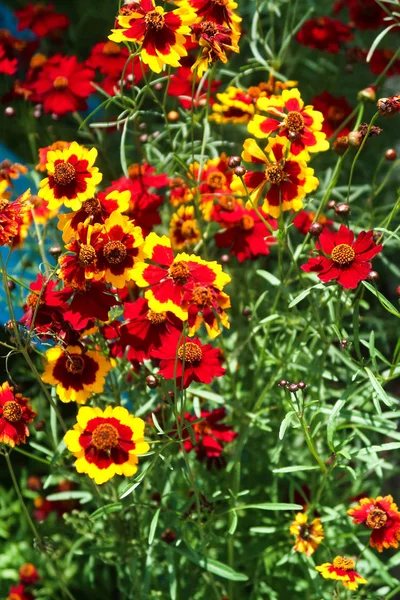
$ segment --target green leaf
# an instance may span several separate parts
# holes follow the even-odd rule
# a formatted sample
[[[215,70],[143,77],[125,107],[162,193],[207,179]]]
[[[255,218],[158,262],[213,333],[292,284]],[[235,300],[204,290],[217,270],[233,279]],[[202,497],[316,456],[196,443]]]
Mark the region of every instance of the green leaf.
[[[238,517],[236,512],[233,512],[232,515],[232,519],[228,532],[229,535],[233,535],[235,532],[237,527],[238,521]]]
[[[253,509],[276,511],[295,510],[302,510],[303,508],[300,504],[283,503],[262,503],[258,504],[253,504],[237,506],[230,510],[235,511]]]
[[[251,527],[250,529],[250,533],[253,534],[267,534],[276,532],[276,527],[267,527],[261,526],[259,527]]]
[[[292,410],[287,413],[280,426],[279,433],[279,439],[282,440],[285,434],[287,429],[291,422],[291,419],[295,412],[296,411]]]
[[[271,285],[276,286],[280,286],[281,283],[280,280],[271,273],[267,271],[263,270],[257,270],[256,273],[261,277],[270,283]]]
[[[290,466],[277,469],[273,469],[272,473],[289,473],[293,472],[302,471],[319,470],[321,468],[317,465],[313,466],[292,465],[294,466]]]
[[[60,492],[48,495],[46,499],[50,501],[65,501],[74,499],[79,500],[83,503],[89,502],[93,497],[90,492],[84,491],[70,490],[72,491],[68,491]]]
[[[324,288],[324,284],[320,283],[318,283],[304,290],[293,299],[288,306],[289,309],[293,307],[299,303],[310,294],[310,292],[314,289],[320,289]]]
[[[331,451],[335,453],[335,447],[333,441],[333,436],[336,428],[335,425],[335,420],[341,409],[344,406],[345,402],[344,400],[338,400],[335,404],[328,420],[327,427],[327,439],[328,445]]]
[[[366,281],[361,282],[370,292],[376,296],[383,307],[390,313],[399,318],[400,318],[400,313],[390,301],[386,299],[386,297],[377,290],[376,291],[375,287]]]
[[[372,385],[378,396],[386,406],[390,407],[394,407],[394,403],[390,400],[385,391],[370,369],[367,367],[365,367],[365,370],[369,378]]]
[[[390,30],[396,27],[398,27],[398,23],[395,23],[390,25],[382,31],[379,34],[375,39],[372,44],[369,50],[368,54],[366,58],[366,62],[369,63],[375,50],[379,44],[381,40],[385,37]]]
[[[153,542],[158,522],[159,516],[162,508],[158,508],[155,513],[153,517],[151,522],[149,532],[148,543],[150,546]]]
[[[354,450],[350,453],[356,457],[364,456],[373,453],[384,452],[392,450],[396,450],[400,448],[400,442],[390,442],[380,445],[375,445],[369,446],[360,450]]]
[[[101,507],[95,511],[90,515],[90,519],[92,520],[96,520],[103,516],[116,512],[118,512],[123,509],[123,504],[119,502],[117,503],[112,503]]]
[[[180,547],[173,546],[169,546],[173,551],[179,554],[198,566],[214,574],[228,580],[232,581],[243,582],[248,580],[248,576],[244,574],[239,573],[227,565],[216,560],[200,556],[191,549],[185,550]]]

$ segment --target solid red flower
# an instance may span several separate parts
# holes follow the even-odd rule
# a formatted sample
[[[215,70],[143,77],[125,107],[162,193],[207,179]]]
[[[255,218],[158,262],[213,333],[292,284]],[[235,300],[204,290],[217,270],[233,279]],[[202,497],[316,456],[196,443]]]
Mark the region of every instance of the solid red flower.
[[[303,271],[316,273],[321,281],[326,282],[335,280],[346,289],[355,289],[361,281],[366,279],[372,267],[369,261],[382,251],[382,244],[377,245],[374,240],[372,231],[362,231],[355,240],[353,232],[342,224],[339,231],[334,233],[325,228],[319,237],[316,247],[320,252],[320,256],[311,259],[301,267]]]
[[[277,229],[278,225],[276,220],[272,219],[260,210],[257,212],[252,209],[246,209],[238,204],[233,211],[227,211],[222,207],[218,206],[214,207],[213,218],[225,228],[225,230],[214,235],[217,247],[222,248],[229,248],[231,253],[237,256],[240,263],[249,259],[253,260],[262,255],[268,255],[270,252],[269,247],[276,242],[275,238],[271,236],[271,232],[268,228],[264,221],[268,223],[273,229]],[[260,214],[264,220],[261,219]]]
[[[30,400],[18,393],[14,394],[14,388],[9,386],[7,381],[0,386],[0,442],[8,445],[12,447],[26,442],[26,439],[29,435],[29,430],[27,424],[32,422],[37,415],[32,409],[29,404]]]
[[[0,73],[6,74],[8,75],[12,75],[16,73],[17,69],[18,62],[16,58],[9,59],[7,55],[6,50],[0,42]]]
[[[93,46],[91,53],[86,62],[87,66],[93,69],[99,69],[100,72],[105,75],[118,78],[122,75],[125,65],[129,74],[131,66],[127,64],[130,56],[129,50],[125,47],[108,40],[108,41],[99,43]]]
[[[34,4],[30,3],[22,9],[14,11],[18,22],[17,27],[19,31],[30,29],[37,37],[42,38],[54,34],[55,31],[65,29],[69,26],[70,22],[68,18],[65,14],[54,12],[54,4],[45,5],[41,3]]]
[[[7,600],[34,600],[34,596],[28,591],[26,589],[23,583],[20,583],[16,586],[11,586],[9,593],[9,594],[6,599]]]
[[[198,338],[193,338],[185,337],[178,333],[170,336],[167,344],[156,351],[151,352],[153,357],[160,359],[159,374],[168,380],[174,379],[176,372],[176,383],[179,388],[186,388],[194,381],[208,384],[212,382],[215,377],[219,377],[223,375],[225,371],[221,364],[221,356],[218,348],[213,348],[210,344],[202,345]]]
[[[388,64],[393,57],[395,53],[392,49],[376,49],[373,54],[369,63],[370,69],[373,74],[380,75],[386,68]],[[392,64],[386,73],[386,77],[391,77],[400,74],[400,58],[397,58]]]
[[[22,583],[27,584],[33,584],[39,579],[39,575],[37,570],[35,566],[31,563],[25,563],[20,567],[19,572],[20,579]]]
[[[220,422],[226,418],[225,407],[215,409],[211,411],[201,410],[200,420],[194,415],[186,412],[184,416],[185,420],[189,424],[182,432],[182,436],[184,440],[184,448],[187,453],[194,449],[199,460],[206,460],[210,467],[213,463],[217,466],[223,466],[224,462],[221,456],[224,449],[224,444],[231,443],[238,435],[234,430]],[[191,438],[187,428],[192,427],[193,435]],[[194,436],[195,440],[195,444],[193,444],[192,438]]]
[[[55,289],[57,282],[51,280],[47,280],[42,274],[38,274],[36,280],[30,284],[30,292],[27,297],[23,307],[24,313],[20,321],[26,328],[33,329],[38,334],[51,334],[59,331],[62,326],[64,314],[68,307],[64,297],[64,291],[56,291]]]
[[[300,43],[311,48],[332,53],[338,53],[342,42],[352,41],[353,37],[351,28],[340,21],[326,16],[310,19],[306,21],[296,35],[296,40]]]
[[[348,9],[350,20],[353,25],[358,29],[364,30],[371,29],[379,29],[384,23],[384,18],[387,14],[378,4],[375,0],[339,0],[334,3],[334,13],[336,14],[344,8]],[[390,10],[389,5],[386,9]]]
[[[314,97],[311,102],[315,109],[323,114],[324,119],[322,125],[322,130],[326,135],[327,137],[331,137],[335,131],[339,128],[341,124],[351,113],[352,109],[345,96],[336,97],[326,90],[324,92]],[[339,129],[336,135],[338,137],[346,135],[351,131],[353,119],[344,127]]]
[[[154,350],[157,350],[169,344],[169,339],[172,334],[179,334],[182,330],[182,321],[169,311],[156,313],[149,308],[147,299],[140,298],[133,302],[126,302],[124,305],[124,321],[120,328],[121,343],[122,347],[128,347],[128,354],[129,360],[136,360],[141,362],[151,357]]]
[[[384,497],[380,496],[376,498],[362,498],[358,505],[348,510],[347,514],[353,518],[353,523],[362,524],[372,530],[370,538],[370,546],[377,548],[380,553],[385,548],[398,548],[400,539],[400,513],[397,506],[393,501],[391,494]]]
[[[293,224],[299,232],[306,236],[309,231],[310,226],[315,222],[327,227],[331,228],[334,222],[323,215],[321,215],[316,219],[316,212],[312,211],[308,211],[302,210],[296,216],[293,220]]]
[[[63,56],[59,54],[49,59],[38,74],[37,80],[31,84],[33,94],[29,99],[34,102],[38,102],[42,103],[46,113],[51,113],[62,116],[68,113],[87,109],[86,98],[95,91],[91,84],[94,74],[93,70],[82,64],[78,63],[76,56]]]
[[[64,288],[61,293],[65,299],[72,299],[69,305],[63,312],[63,319],[71,326],[73,330],[80,331],[87,329],[93,325],[96,320],[104,322],[108,321],[110,309],[119,303],[114,294],[112,294],[102,282],[86,281],[86,289],[68,288]]]

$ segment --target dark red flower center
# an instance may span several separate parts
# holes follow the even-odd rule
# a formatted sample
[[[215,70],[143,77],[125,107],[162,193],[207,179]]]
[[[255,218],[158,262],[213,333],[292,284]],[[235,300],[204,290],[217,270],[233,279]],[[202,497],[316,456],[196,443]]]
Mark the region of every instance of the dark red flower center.
[[[168,271],[169,275],[176,283],[180,283],[182,284],[186,282],[190,272],[187,263],[184,261],[179,261],[179,262],[172,264]]]
[[[94,248],[89,244],[82,244],[80,248],[78,259],[79,263],[82,267],[85,267],[90,265],[95,261],[96,257],[96,252]]]
[[[4,210],[9,204],[9,200],[5,198],[1,198],[0,201],[0,211]]]
[[[284,177],[284,172],[282,168],[278,165],[270,165],[266,170],[265,175],[268,182],[275,185],[279,185],[282,181]]]
[[[352,570],[354,570],[355,566],[355,564],[353,560],[349,558],[338,556],[334,558],[333,565],[333,566],[338,569],[342,569],[347,571]]]
[[[117,429],[112,425],[108,423],[103,423],[95,428],[92,434],[92,443],[98,450],[102,450],[108,452],[113,448],[117,446],[119,441],[119,434]]]
[[[94,215],[100,213],[101,211],[101,205],[98,199],[93,197],[93,198],[88,199],[84,202],[82,207],[85,212],[90,215]]]
[[[340,265],[348,265],[354,260],[355,256],[355,251],[350,245],[346,244],[340,244],[333,248],[331,256],[333,262]]]
[[[299,526],[299,533],[298,535],[300,539],[307,540],[310,536],[310,529],[306,524]]]
[[[57,185],[64,186],[68,185],[75,181],[76,177],[76,171],[74,167],[71,163],[67,162],[61,162],[56,164],[54,168],[54,180]]]
[[[149,310],[147,314],[147,319],[153,324],[159,324],[163,323],[166,319],[166,314],[165,312],[157,313],[153,310]]]
[[[68,80],[66,77],[62,76],[57,76],[55,80],[53,82],[53,87],[55,87],[57,89],[64,89],[68,87]]]
[[[34,310],[39,302],[40,305],[41,304],[43,304],[43,300],[39,299],[39,298],[38,294],[34,293],[30,293],[27,298],[26,301],[27,306],[31,309]]]
[[[147,27],[153,29],[158,30],[162,29],[165,23],[165,20],[163,15],[158,12],[158,11],[155,10],[150,12],[145,15],[145,22]]]
[[[10,422],[18,422],[21,418],[23,413],[21,406],[17,402],[13,401],[9,401],[4,404],[3,409],[3,414],[4,418]]]
[[[213,302],[213,297],[210,289],[206,287],[200,286],[193,289],[193,300],[199,308],[204,308],[207,306],[212,306]]]
[[[66,357],[65,366],[65,367],[69,373],[74,374],[82,374],[85,364],[83,357],[82,357],[78,355],[71,355]]]
[[[181,226],[181,233],[183,238],[188,239],[195,237],[196,237],[197,234],[193,224],[193,221],[188,220],[188,221],[183,222]]]
[[[112,41],[107,41],[104,45],[103,49],[103,53],[107,55],[119,55],[120,53],[120,46],[116,43]]]
[[[245,214],[240,219],[240,226],[243,230],[248,231],[254,228],[254,220],[252,216]]]
[[[286,117],[284,122],[285,126],[289,131],[299,133],[304,127],[304,120],[302,116],[299,112],[295,111],[290,111]]]
[[[118,241],[114,241],[108,242],[105,246],[103,250],[104,257],[107,262],[114,265],[120,264],[126,258],[127,254],[127,249],[122,242],[117,240]]]
[[[224,174],[220,172],[213,172],[208,175],[207,180],[207,185],[213,189],[218,189],[223,187],[226,183],[226,178]]]
[[[204,21],[201,25],[201,31],[205,34],[210,37],[215,36],[218,31],[216,24],[210,21]]]
[[[381,509],[375,508],[370,511],[366,520],[367,526],[372,529],[379,529],[385,526],[388,518],[387,513]]]
[[[178,350],[178,357],[181,361],[185,360],[185,362],[191,364],[200,362],[202,358],[202,351],[200,347],[196,344],[192,342],[187,342],[182,344]]]

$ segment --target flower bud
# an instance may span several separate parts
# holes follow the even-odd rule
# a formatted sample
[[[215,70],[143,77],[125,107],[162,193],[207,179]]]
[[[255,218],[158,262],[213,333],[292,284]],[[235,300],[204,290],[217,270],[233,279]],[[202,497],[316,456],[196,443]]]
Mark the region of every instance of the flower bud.
[[[241,162],[241,157],[239,156],[231,156],[228,161],[228,165],[231,169],[235,169],[233,168],[240,166]]]
[[[396,294],[399,298],[400,296],[400,284],[396,289]]]
[[[330,209],[335,209],[336,205],[336,204],[335,200],[331,199],[333,200],[329,200],[327,204],[327,208]]]
[[[160,382],[159,382],[158,378],[153,375],[148,375],[146,378],[146,382],[147,386],[151,389],[155,389],[159,386]]]
[[[168,120],[172,122],[176,121],[178,120],[180,115],[179,114],[177,111],[173,110],[171,110],[167,115]]]
[[[348,136],[341,136],[334,141],[333,145],[335,153],[341,156],[345,153],[349,146],[349,143]]]
[[[373,86],[369,86],[358,92],[357,99],[359,102],[364,101],[375,102],[376,100],[376,86],[371,85]]]
[[[163,88],[163,84],[160,82],[159,82],[154,85],[154,90],[159,91],[161,91]]]
[[[294,393],[297,391],[298,391],[298,385],[294,383],[290,384],[289,383],[288,388],[289,392]]]
[[[251,315],[251,311],[249,307],[245,307],[242,312],[242,315],[245,316],[249,316]]]
[[[10,280],[7,281],[7,286],[10,291],[13,291],[16,287],[16,285],[14,281]]]
[[[348,135],[348,142],[350,146],[354,147],[358,147],[361,145],[362,141],[362,137],[359,131],[351,131]]]
[[[307,387],[305,382],[301,381],[297,384],[298,389],[303,390]]]
[[[388,149],[385,153],[385,156],[386,160],[391,161],[395,161],[397,157],[397,153],[396,150],[391,148],[392,149]]]
[[[346,349],[349,343],[349,340],[345,338],[343,338],[340,343],[342,348],[345,349]]]
[[[15,111],[13,107],[9,106],[4,109],[4,115],[7,117],[14,117],[15,115]]]
[[[165,542],[170,544],[174,542],[176,540],[177,536],[177,535],[173,529],[167,528],[161,535],[161,539]]]
[[[240,165],[236,167],[235,166],[234,171],[235,175],[242,177],[246,174],[246,170],[243,166]]]
[[[338,214],[340,216],[345,216],[349,215],[351,211],[350,206],[346,203],[342,203],[340,204],[335,206],[334,209],[337,215]]]
[[[368,275],[367,278],[368,281],[373,282],[377,281],[379,278],[379,274],[377,271],[371,270]]]
[[[311,224],[308,231],[309,234],[314,237],[318,237],[322,232],[323,231],[323,227],[321,223],[315,222]]]
[[[223,254],[225,255],[222,255],[220,259],[221,263],[226,264],[229,262],[230,258],[231,257],[227,254]]]
[[[142,143],[146,143],[148,139],[148,135],[147,134],[143,134],[139,137],[139,141]]]
[[[52,257],[57,260],[62,253],[62,248],[59,246],[52,246],[51,248],[50,246],[49,252]]]
[[[286,387],[288,385],[288,381],[287,381],[283,379],[278,382],[278,386],[282,387]]]
[[[39,432],[44,430],[45,428],[45,421],[41,420],[39,420],[35,422],[34,426],[35,430]]]

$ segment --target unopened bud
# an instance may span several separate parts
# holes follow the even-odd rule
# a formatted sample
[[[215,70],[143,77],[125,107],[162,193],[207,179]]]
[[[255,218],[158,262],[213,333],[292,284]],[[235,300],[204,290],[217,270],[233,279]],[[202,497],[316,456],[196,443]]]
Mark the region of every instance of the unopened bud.
[[[385,152],[385,156],[386,160],[391,161],[395,161],[397,157],[397,153],[395,149],[389,149]]]
[[[231,156],[228,161],[228,165],[231,169],[235,169],[233,168],[240,166],[241,162],[241,157],[239,156]]]
[[[357,99],[360,103],[360,101],[364,101],[375,102],[376,100],[376,86],[367,86],[369,87],[363,89],[358,92]]]
[[[370,271],[367,277],[367,280],[371,282],[374,282],[378,280],[379,278],[379,274],[377,271],[371,270],[373,271]]]
[[[159,386],[160,382],[159,382],[158,378],[153,375],[148,375],[146,378],[146,382],[147,386],[151,389],[155,389]]]
[[[7,117],[14,117],[15,115],[15,111],[13,107],[9,106],[4,109],[4,115]]]
[[[322,232],[323,231],[323,227],[321,223],[315,222],[311,224],[308,231],[309,234],[314,237],[318,237]]]
[[[341,204],[335,206],[334,209],[337,215],[338,214],[340,216],[347,216],[351,211],[349,204],[345,203],[341,203]]]
[[[234,171],[235,175],[242,177],[246,174],[246,170],[243,166],[240,165],[236,167],[235,166]]]
[[[168,120],[172,122],[176,121],[178,120],[180,116],[178,112],[174,110],[171,110],[167,115]]]
[[[52,257],[57,260],[61,254],[62,252],[62,248],[59,246],[52,246],[51,248],[50,246],[49,252]]]
[[[297,391],[298,391],[298,385],[294,383],[293,383],[288,386],[288,388],[289,392],[294,393]]]

